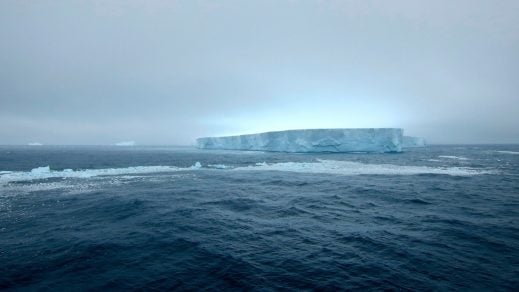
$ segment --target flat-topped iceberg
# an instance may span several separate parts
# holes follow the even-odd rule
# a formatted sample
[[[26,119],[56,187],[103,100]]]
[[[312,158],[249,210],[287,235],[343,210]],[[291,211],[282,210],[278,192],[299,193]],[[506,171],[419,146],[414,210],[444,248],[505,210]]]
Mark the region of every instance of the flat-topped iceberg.
[[[403,140],[403,130],[400,128],[361,128],[357,129],[315,129],[293,130],[270,132],[234,136],[218,137],[206,137],[197,139],[197,147],[203,149],[240,150],[270,151],[285,152],[375,152],[379,153],[388,152],[401,152]]]
[[[426,142],[424,138],[420,137],[404,136],[403,135],[403,140],[402,147],[405,148],[424,147],[426,146]]]
[[[136,143],[133,141],[123,141],[121,142],[116,143],[113,145],[118,146],[135,146]]]

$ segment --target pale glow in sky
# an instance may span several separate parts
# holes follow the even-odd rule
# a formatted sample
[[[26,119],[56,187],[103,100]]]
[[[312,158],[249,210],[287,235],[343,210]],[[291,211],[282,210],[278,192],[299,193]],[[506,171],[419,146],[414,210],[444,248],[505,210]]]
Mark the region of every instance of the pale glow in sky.
[[[248,112],[241,112],[231,113],[225,117],[208,119],[211,123],[221,125],[222,131],[214,134],[217,135],[229,135],[282,130],[311,128],[315,129],[322,128],[358,128],[381,127],[398,127],[402,124],[401,119],[402,115],[395,105],[385,104],[382,100],[373,104],[369,102],[362,102],[361,99],[353,99],[349,102],[342,102],[327,98],[323,98],[324,104],[318,97],[313,100],[300,100],[297,102],[289,102],[281,103],[274,107]],[[331,107],[329,102],[333,102],[334,107]]]

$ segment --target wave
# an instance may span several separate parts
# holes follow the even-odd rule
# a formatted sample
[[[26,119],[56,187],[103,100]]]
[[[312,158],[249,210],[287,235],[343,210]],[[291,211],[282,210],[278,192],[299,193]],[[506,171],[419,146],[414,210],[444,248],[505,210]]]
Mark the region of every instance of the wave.
[[[121,168],[92,169],[78,170],[67,169],[61,170],[53,170],[48,166],[35,168],[30,171],[0,171],[0,185],[12,182],[17,182],[35,180],[54,178],[88,178],[100,176],[113,176],[122,175],[143,174],[180,171],[198,169],[202,168],[201,162],[196,162],[193,166],[189,167],[161,166],[140,166]]]
[[[367,164],[356,162],[347,161],[325,160],[318,159],[317,162],[290,162],[267,164],[269,163],[260,163],[250,166],[233,168],[233,170],[248,171],[282,171],[302,173],[317,173],[326,174],[345,175],[349,176],[354,175],[407,175],[430,174],[435,174],[457,176],[469,176],[485,174],[495,174],[495,170],[485,169],[479,169],[464,167],[441,167],[419,166],[407,166],[387,164]]]

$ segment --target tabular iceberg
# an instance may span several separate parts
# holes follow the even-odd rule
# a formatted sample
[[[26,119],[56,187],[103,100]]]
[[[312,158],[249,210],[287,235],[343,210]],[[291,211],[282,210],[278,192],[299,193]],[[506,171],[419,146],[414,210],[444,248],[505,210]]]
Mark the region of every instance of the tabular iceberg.
[[[118,146],[135,146],[135,142],[133,141],[123,141],[121,142],[116,143],[113,145]]]
[[[206,137],[197,139],[197,147],[203,149],[242,150],[272,151],[283,152],[376,152],[380,153],[387,152],[401,152],[403,140],[403,130],[399,128],[367,128],[365,129],[316,129],[292,130],[233,136],[221,137]]]
[[[426,142],[424,138],[420,137],[404,136],[403,135],[403,140],[402,147],[405,148],[424,147],[426,146]]]

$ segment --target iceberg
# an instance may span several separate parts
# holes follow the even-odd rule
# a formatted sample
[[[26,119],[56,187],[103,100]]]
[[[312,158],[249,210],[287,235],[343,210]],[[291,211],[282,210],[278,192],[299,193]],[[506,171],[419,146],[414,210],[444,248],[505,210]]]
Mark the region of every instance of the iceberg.
[[[403,129],[399,128],[349,128],[347,129],[315,129],[293,130],[269,132],[234,136],[218,137],[210,137],[198,138],[196,142],[199,149],[235,150],[271,151],[278,152],[297,152],[301,153],[310,152],[373,152],[377,153],[392,152],[402,152]]]
[[[519,152],[515,151],[495,151],[498,153],[504,154],[519,155]]]
[[[119,142],[113,145],[117,146],[135,146],[136,143],[133,141],[121,141],[123,142]]]
[[[403,140],[402,147],[405,148],[426,147],[426,142],[424,138],[420,137],[404,136],[403,135]]]

